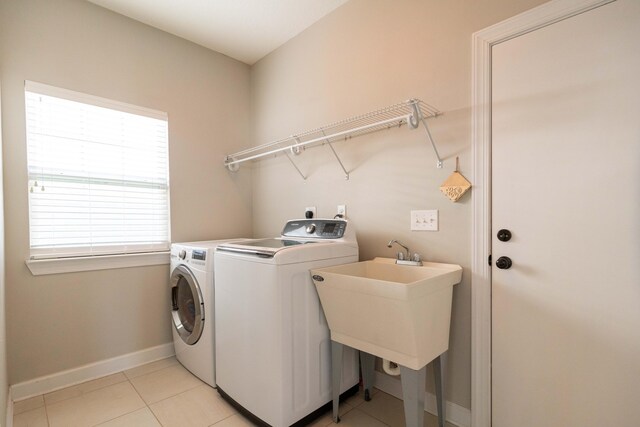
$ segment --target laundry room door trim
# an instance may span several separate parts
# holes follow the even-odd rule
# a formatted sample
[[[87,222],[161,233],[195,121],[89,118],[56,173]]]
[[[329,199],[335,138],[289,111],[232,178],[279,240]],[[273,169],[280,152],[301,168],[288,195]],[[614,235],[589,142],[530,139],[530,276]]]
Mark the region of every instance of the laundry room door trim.
[[[488,260],[491,253],[491,62],[491,52],[492,46],[609,3],[616,0],[554,0],[475,33],[472,36],[472,142],[473,180],[474,188],[472,199],[472,314],[471,358],[472,366],[471,391],[471,427],[491,427],[491,270]]]

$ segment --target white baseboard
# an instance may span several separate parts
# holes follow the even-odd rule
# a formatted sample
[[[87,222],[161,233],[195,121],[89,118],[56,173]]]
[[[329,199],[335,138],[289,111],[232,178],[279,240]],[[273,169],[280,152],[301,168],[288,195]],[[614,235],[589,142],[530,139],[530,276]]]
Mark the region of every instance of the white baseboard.
[[[93,363],[12,385],[9,392],[10,400],[17,401],[47,393],[70,386],[135,367],[171,356],[175,354],[173,342],[165,344]]]
[[[471,427],[471,411],[468,409],[454,403],[446,401],[446,421],[460,427]],[[402,389],[400,380],[394,377],[375,371],[374,386],[379,389],[402,400]],[[425,411],[437,416],[436,396],[430,393],[426,392],[425,399]]]

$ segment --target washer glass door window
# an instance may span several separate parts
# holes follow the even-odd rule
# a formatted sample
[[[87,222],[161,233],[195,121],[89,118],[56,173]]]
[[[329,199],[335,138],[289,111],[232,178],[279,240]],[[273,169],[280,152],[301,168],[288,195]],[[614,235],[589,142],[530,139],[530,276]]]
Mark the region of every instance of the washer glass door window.
[[[191,272],[187,267],[180,265],[173,271],[171,276],[172,314],[173,323],[178,333],[184,342],[189,345],[195,344],[199,339],[202,333],[204,322],[204,304],[201,291],[195,278]]]

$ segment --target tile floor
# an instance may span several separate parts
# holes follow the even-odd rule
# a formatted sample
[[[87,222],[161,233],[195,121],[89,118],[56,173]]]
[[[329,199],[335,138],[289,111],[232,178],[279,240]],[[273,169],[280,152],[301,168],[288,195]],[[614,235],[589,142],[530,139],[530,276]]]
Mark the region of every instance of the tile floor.
[[[14,403],[14,427],[87,427],[91,426],[114,427],[171,427],[241,427],[253,425],[222,399],[217,392],[194,376],[179,364],[174,357],[162,360],[53,392]],[[366,403],[360,393],[341,404],[341,418],[340,427],[404,427],[404,415],[401,401],[386,393],[374,390],[373,400]],[[329,412],[310,424],[314,427],[335,426]],[[425,412],[425,427],[436,427],[437,418]]]

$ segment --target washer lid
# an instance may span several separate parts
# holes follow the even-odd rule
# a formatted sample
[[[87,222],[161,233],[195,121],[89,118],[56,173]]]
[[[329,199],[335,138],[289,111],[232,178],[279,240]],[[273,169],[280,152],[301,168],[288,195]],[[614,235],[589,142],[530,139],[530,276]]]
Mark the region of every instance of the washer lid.
[[[236,252],[268,258],[272,257],[281,250],[307,244],[317,243],[314,241],[289,239],[283,238],[271,238],[269,239],[259,239],[236,242],[230,242],[219,246],[217,250],[231,252]]]
[[[261,246],[250,246],[246,244],[249,242],[240,242],[236,244],[231,243],[219,246],[216,253],[220,255],[237,256],[255,262],[283,265],[290,264],[316,261],[336,258],[353,257],[357,260],[358,252],[358,248],[357,243],[333,241],[322,240],[324,241],[297,241],[301,243],[285,246],[287,243],[282,243],[283,247],[279,248],[272,248]],[[264,239],[253,242],[255,244],[264,245]],[[270,240],[291,240],[289,239],[267,239]],[[216,254],[217,263],[221,262]]]
[[[257,260],[262,259],[263,262],[271,262],[279,264],[287,264],[358,255],[358,247],[354,230],[347,226],[347,221],[340,219],[302,219],[288,221],[285,226],[280,237],[267,239],[256,239],[224,243],[218,246],[216,251],[220,253],[226,252],[250,256]]]

